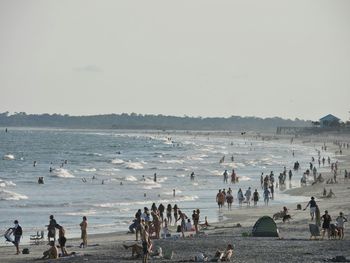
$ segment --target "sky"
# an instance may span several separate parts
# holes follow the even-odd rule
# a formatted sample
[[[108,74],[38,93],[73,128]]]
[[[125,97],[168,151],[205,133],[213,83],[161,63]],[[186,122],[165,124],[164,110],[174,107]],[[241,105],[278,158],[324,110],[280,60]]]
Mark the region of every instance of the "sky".
[[[333,114],[345,121],[350,117],[350,1],[331,0],[327,1],[285,0],[218,1],[214,0],[139,1],[39,0],[0,0],[0,112],[55,113],[75,115],[89,115],[115,113],[159,114],[180,116],[227,117],[234,115],[244,116],[296,118],[315,120],[329,113]]]

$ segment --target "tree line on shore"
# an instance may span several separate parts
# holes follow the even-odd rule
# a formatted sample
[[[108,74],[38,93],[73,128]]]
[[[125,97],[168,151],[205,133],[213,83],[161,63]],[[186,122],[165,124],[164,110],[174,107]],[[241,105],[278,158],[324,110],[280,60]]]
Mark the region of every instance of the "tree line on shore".
[[[270,118],[248,117],[233,116],[229,117],[193,117],[185,116],[181,117],[173,116],[141,114],[131,113],[95,115],[83,116],[71,116],[67,114],[28,114],[24,112],[18,112],[11,114],[8,112],[0,113],[0,125],[4,127],[43,127],[66,128],[93,129],[135,129],[158,130],[231,130],[239,131],[243,130],[264,131],[275,131],[277,127],[281,126],[298,127],[310,127],[312,122],[298,119],[293,120],[276,117]]]

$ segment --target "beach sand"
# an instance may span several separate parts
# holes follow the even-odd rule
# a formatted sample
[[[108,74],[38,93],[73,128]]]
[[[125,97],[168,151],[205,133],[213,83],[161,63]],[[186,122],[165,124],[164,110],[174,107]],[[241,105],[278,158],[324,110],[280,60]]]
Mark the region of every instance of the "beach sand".
[[[326,262],[337,256],[346,256],[350,261],[350,233],[346,222],[345,227],[345,240],[310,240],[309,226],[310,220],[309,210],[296,210],[297,204],[287,205],[292,218],[290,222],[282,223],[280,219],[276,222],[280,233],[280,238],[270,238],[244,237],[242,233],[251,233],[252,228],[257,219],[264,215],[271,216],[283,208],[279,206],[264,207],[261,200],[258,208],[244,207],[230,211],[223,209],[227,221],[213,224],[204,231],[205,235],[174,240],[154,240],[154,245],[162,247],[163,251],[174,251],[173,260],[153,259],[149,262],[186,262],[201,252],[210,256],[214,255],[217,249],[223,250],[229,242],[235,246],[232,262]],[[54,262],[58,261],[69,262],[141,262],[141,259],[130,259],[131,251],[123,248],[122,244],[133,244],[135,238],[134,234],[116,233],[89,235],[89,246],[84,249],[78,247],[81,240],[77,239],[68,239],[66,249],[70,252],[74,251],[78,254],[73,257],[61,258],[57,260],[41,260],[42,252],[48,248],[46,241],[38,245],[21,245],[20,250],[27,246],[30,250],[30,255],[15,255],[15,246],[0,246],[0,263],[39,262]],[[308,197],[315,196],[322,215],[324,210],[328,210],[334,221],[341,210],[347,218],[350,213],[350,182],[344,182],[344,169],[350,170],[350,149],[344,149],[342,156],[337,157],[340,161],[338,167],[341,173],[338,177],[339,184],[326,185],[325,183],[288,190],[288,194]],[[334,140],[341,139],[330,136],[326,138],[319,137],[297,138],[294,143],[304,143],[311,146],[319,147],[326,141],[329,153],[338,151],[338,147],[332,144]],[[332,198],[322,198],[322,191],[325,186],[327,191],[331,188],[336,195]],[[321,174],[326,178],[334,177],[330,172]],[[342,140],[349,142],[350,136]],[[301,207],[306,207],[306,201]],[[242,225],[237,228],[237,224]]]

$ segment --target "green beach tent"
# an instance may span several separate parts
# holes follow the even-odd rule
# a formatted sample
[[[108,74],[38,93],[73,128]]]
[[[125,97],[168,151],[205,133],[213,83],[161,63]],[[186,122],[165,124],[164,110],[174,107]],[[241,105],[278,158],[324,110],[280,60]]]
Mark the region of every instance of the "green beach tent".
[[[276,224],[272,218],[268,216],[264,216],[260,218],[259,218],[255,224],[252,231],[252,236],[257,237],[278,237],[278,230]]]

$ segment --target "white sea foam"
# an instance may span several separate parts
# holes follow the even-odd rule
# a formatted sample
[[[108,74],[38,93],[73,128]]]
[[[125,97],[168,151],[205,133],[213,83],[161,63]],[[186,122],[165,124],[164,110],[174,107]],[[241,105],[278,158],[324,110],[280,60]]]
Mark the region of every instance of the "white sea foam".
[[[3,156],[3,160],[14,160],[15,158],[16,157],[12,154],[7,154]]]
[[[116,159],[118,158],[111,160],[112,165],[113,164],[120,165],[124,163],[124,161],[120,159]]]
[[[81,171],[88,172],[96,172],[97,171],[96,168],[84,168],[82,169],[81,170]]]
[[[98,212],[97,211],[93,209],[89,209],[89,210],[80,211],[76,212],[69,212],[65,213],[65,215],[72,216],[89,216],[94,215]]]
[[[136,206],[140,206],[151,205],[149,204],[153,201],[151,200],[143,200],[145,201],[125,202],[111,202],[99,204],[95,204],[94,206],[96,207],[107,208],[112,208],[116,207],[121,210],[124,208],[118,208],[121,206],[128,206],[132,207]],[[169,203],[180,202],[193,201],[199,198],[197,197],[199,196],[177,196],[173,199],[168,199],[156,200],[157,203],[162,203],[164,204]],[[179,194],[180,192],[181,191],[176,192]]]
[[[143,166],[141,162],[128,162],[126,163],[125,164],[125,168],[128,169],[134,169],[136,170],[143,169]]]
[[[52,172],[52,176],[63,178],[74,178],[74,175],[69,172],[68,170],[61,168],[57,169],[54,169]]]
[[[24,199],[28,199],[29,198],[25,195],[19,194],[18,193],[6,190],[0,190],[0,200],[6,200],[10,201],[8,200],[16,201]]]
[[[130,176],[126,176],[125,179],[127,181],[138,181],[136,177],[129,175]]]
[[[163,163],[172,164],[183,164],[184,162],[184,160],[162,160],[159,162]]]
[[[188,160],[197,161],[201,161],[204,159],[202,157],[196,156],[188,156],[187,158]]]
[[[15,186],[17,185],[11,181],[8,181],[0,179],[0,187]]]
[[[237,176],[239,177],[239,181],[249,181],[252,179],[246,176]]]

